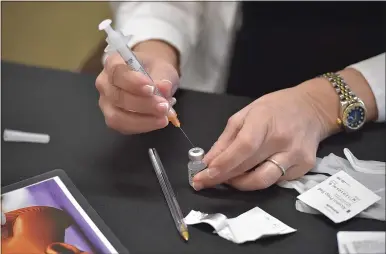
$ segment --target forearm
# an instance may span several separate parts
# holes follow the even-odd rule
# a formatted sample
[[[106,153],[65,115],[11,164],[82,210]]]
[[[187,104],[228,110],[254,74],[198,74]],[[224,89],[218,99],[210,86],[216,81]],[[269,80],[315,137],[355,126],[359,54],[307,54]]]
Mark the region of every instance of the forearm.
[[[340,113],[341,107],[338,95],[332,85],[328,80],[321,78],[315,78],[301,84],[297,87],[309,98],[323,125],[324,131],[321,138],[323,139],[340,131],[341,131],[341,127],[337,123],[337,119],[340,118]],[[368,83],[361,73],[356,70],[351,68],[347,68],[338,72],[343,78],[352,91],[356,94],[356,96],[363,100],[367,110],[367,114],[366,121],[376,121],[378,112],[375,99],[371,89]]]
[[[179,55],[178,50],[169,44],[163,41],[159,40],[149,40],[147,41],[141,42],[133,46],[133,51],[138,52],[145,52],[154,57],[159,58],[160,58],[173,65],[179,73]]]

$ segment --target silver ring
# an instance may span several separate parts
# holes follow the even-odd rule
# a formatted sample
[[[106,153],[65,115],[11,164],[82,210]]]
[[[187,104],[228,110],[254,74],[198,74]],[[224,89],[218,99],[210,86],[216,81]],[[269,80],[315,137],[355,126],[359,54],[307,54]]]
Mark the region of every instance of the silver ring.
[[[266,159],[266,161],[269,161],[276,165],[278,167],[279,167],[282,172],[282,176],[285,175],[286,171],[286,169],[282,166],[275,160],[271,158],[267,158],[269,159]]]

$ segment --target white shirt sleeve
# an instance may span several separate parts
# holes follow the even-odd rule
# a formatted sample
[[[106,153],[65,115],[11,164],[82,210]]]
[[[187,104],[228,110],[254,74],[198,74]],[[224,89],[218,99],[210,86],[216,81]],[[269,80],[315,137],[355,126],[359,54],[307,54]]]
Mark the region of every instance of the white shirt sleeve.
[[[121,30],[124,35],[134,35],[127,46],[131,47],[140,42],[153,39],[161,40],[167,42],[178,50],[180,55],[180,70],[186,62],[192,47],[197,43],[199,30],[199,20],[202,12],[203,2],[144,2],[140,1],[136,2],[129,1],[127,2],[112,2],[111,4],[115,17],[114,25],[116,30]]]
[[[369,84],[371,88],[375,98],[378,111],[378,117],[377,122],[385,122],[385,117],[386,119],[385,113],[386,109],[385,108],[385,85],[386,87],[385,78],[385,53],[378,55],[358,63],[354,64],[348,67],[353,68],[360,72],[365,78]]]

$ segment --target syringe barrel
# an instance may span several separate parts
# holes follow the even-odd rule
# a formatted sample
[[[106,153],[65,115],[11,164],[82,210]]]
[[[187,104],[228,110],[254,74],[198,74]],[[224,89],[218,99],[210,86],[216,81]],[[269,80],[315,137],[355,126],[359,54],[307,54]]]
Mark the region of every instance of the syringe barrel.
[[[149,76],[142,66],[139,61],[131,50],[125,45],[124,47],[121,47],[117,49],[117,50],[126,63],[133,71],[140,72],[150,78]]]

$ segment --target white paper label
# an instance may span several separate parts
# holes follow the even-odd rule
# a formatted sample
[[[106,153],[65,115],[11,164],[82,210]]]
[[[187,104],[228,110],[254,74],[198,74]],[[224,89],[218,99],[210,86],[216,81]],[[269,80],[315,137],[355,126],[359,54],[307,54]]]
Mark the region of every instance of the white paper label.
[[[300,195],[297,198],[322,213],[334,222],[339,223],[350,219],[381,199],[382,198],[375,194],[353,178],[343,171],[340,171],[314,187]]]
[[[357,232],[341,231],[337,235],[339,254],[360,254],[364,253],[369,254],[382,254],[386,253],[386,248],[385,244],[386,232],[378,231],[380,232],[373,232],[361,231]]]
[[[297,231],[296,230],[288,226],[259,208],[255,207],[237,217],[229,219],[224,215],[220,213],[212,214],[207,214],[192,210],[185,218],[185,224],[192,225],[202,223],[206,223],[212,226],[220,237],[239,244],[249,241],[253,241],[263,237],[287,234]]]

